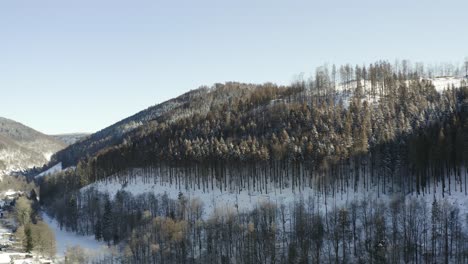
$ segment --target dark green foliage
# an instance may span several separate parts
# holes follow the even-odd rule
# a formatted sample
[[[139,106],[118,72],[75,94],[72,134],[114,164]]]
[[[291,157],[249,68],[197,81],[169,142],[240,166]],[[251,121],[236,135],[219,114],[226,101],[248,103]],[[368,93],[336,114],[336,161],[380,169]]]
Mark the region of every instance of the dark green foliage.
[[[102,232],[102,236],[103,240],[109,244],[110,244],[114,237],[114,235],[113,230],[114,232],[113,223],[113,219],[112,206],[111,202],[108,197],[105,200],[104,208],[104,212],[102,218],[102,223],[101,221],[102,226],[101,228]]]
[[[31,252],[31,251],[34,247],[32,233],[31,225],[30,224],[26,224],[28,225],[25,225],[24,232],[25,238],[23,241],[23,249],[27,252]]]
[[[96,223],[94,227],[94,231],[95,239],[99,241],[103,238],[102,229],[102,224],[101,219],[97,219]]]

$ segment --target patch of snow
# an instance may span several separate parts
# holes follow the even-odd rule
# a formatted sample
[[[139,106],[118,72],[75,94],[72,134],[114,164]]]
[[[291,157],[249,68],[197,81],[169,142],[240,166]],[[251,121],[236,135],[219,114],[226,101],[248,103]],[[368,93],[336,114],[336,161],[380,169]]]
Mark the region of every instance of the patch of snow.
[[[463,78],[451,76],[442,76],[444,77],[426,78],[420,78],[423,80],[430,81],[434,86],[436,90],[440,93],[447,89],[453,87],[458,88],[462,86],[463,82],[467,82],[468,78]],[[355,79],[351,81],[346,83],[341,83],[337,84],[335,88],[336,94],[336,98],[335,103],[337,103],[341,100],[343,103],[344,108],[348,108],[355,91],[358,83]],[[380,98],[378,95],[372,96],[367,92],[366,92],[361,99],[367,102],[372,105],[378,104]],[[369,91],[372,85],[370,80],[361,80],[360,84],[363,90],[364,91]],[[382,86],[382,84],[377,83],[376,87]],[[407,85],[411,81],[406,81]]]
[[[55,165],[47,170],[35,176],[34,178],[39,178],[56,173],[62,171],[62,162],[60,162]]]
[[[15,260],[14,259],[13,264],[31,264],[38,263],[36,262],[31,259],[17,259],[19,260]]]
[[[55,235],[56,242],[57,248],[57,255],[59,258],[64,257],[67,248],[77,246],[81,247],[85,252],[91,254],[99,252],[107,252],[107,247],[105,244],[95,240],[93,236],[82,236],[75,233],[66,231],[61,229],[58,224],[57,221],[48,216],[46,213],[42,213],[42,217],[44,222],[54,231]]]
[[[215,213],[226,213],[230,210],[236,210],[239,212],[247,212],[252,210],[264,203],[268,203],[289,205],[312,197],[317,200],[317,204],[325,210],[325,206],[344,206],[354,200],[372,199],[376,199],[378,195],[376,192],[349,192],[343,196],[331,197],[324,197],[312,188],[306,188],[303,190],[289,188],[285,189],[272,189],[267,193],[245,190],[238,192],[222,191],[218,189],[204,191],[197,189],[187,189],[183,187],[180,189],[175,185],[171,185],[168,183],[159,182],[150,184],[144,181],[142,176],[138,176],[125,184],[115,181],[101,181],[87,186],[82,189],[82,192],[90,188],[94,188],[102,193],[108,193],[111,198],[114,198],[116,194],[120,189],[128,192],[135,196],[147,193],[152,193],[159,197],[166,194],[169,199],[177,200],[180,193],[190,200],[195,199],[200,199],[203,203],[204,213],[203,217],[208,217]]]
[[[11,189],[10,189],[4,192],[5,197],[6,196],[11,196],[17,194],[15,193],[19,193],[18,192]]]
[[[27,254],[23,253],[17,253],[9,252],[7,253],[0,253],[0,264],[8,264],[12,263],[11,260],[11,257],[9,256],[19,256],[23,257]],[[15,260],[13,263],[33,263],[31,262],[24,262],[27,261],[23,259],[21,260]]]
[[[50,161],[51,157],[53,154],[52,152],[47,152],[42,154],[44,155],[44,156],[47,161]]]
[[[447,89],[447,88],[451,88],[453,86],[457,88],[461,86],[463,79],[464,78],[460,78],[451,76],[445,76],[441,77],[437,77],[428,79],[427,80],[431,81],[435,88],[438,92],[441,92]]]
[[[299,189],[269,187],[268,192],[261,192],[244,189],[240,191],[221,190],[215,186],[213,190],[209,189],[204,191],[195,187],[189,187],[182,183],[178,185],[163,181],[158,177],[148,176],[143,169],[133,169],[131,178],[129,176],[127,181],[120,181],[115,178],[111,177],[104,181],[99,181],[82,188],[81,193],[92,188],[102,193],[108,193],[112,200],[120,189],[128,192],[135,196],[147,193],[152,193],[157,197],[162,197],[165,193],[169,199],[177,200],[181,192],[188,200],[198,199],[203,202],[204,213],[203,217],[208,217],[214,213],[233,209],[239,212],[246,212],[254,209],[261,204],[266,202],[281,205],[289,205],[302,200],[313,199],[318,209],[325,211],[327,207],[340,207],[347,206],[354,201],[380,201],[388,203],[396,196],[402,195],[399,192],[394,194],[384,194],[377,186],[367,187],[363,186],[363,181],[360,181],[356,190],[350,188],[344,192],[337,193],[335,196],[329,195],[325,195],[311,187],[307,187]],[[448,194],[446,190],[444,194],[446,200],[452,204],[456,204],[461,208],[468,208],[468,196],[462,192],[458,191]],[[435,196],[442,200],[442,193],[441,186],[437,186],[435,194],[407,194],[406,198],[412,198],[424,199],[430,206]],[[452,190],[457,189],[453,185]]]
[[[42,160],[42,157],[31,157],[30,154],[17,149],[0,149],[0,161],[2,161],[4,168],[0,172],[0,174],[5,175],[15,171],[20,171],[26,168],[30,168],[36,166],[42,165],[43,163],[39,161]]]

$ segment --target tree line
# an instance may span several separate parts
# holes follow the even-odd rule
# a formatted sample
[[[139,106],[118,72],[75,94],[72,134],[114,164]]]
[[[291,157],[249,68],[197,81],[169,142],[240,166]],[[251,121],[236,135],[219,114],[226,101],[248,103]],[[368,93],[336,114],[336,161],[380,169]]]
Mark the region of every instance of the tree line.
[[[456,204],[445,199],[396,196],[380,200],[370,200],[365,197],[341,204],[334,199],[324,200],[318,196],[311,196],[290,204],[259,203],[250,211],[239,211],[234,208],[220,208],[208,216],[204,216],[204,203],[198,199],[187,199],[181,192],[177,200],[168,199],[166,195],[145,194],[136,196],[120,190],[113,199],[91,188],[77,196],[73,207],[77,214],[57,212],[56,218],[66,228],[85,235],[94,234],[95,238],[121,247],[121,254],[116,257],[123,263],[466,263],[468,259],[468,234],[466,228],[467,214]],[[104,259],[92,263],[107,263]]]

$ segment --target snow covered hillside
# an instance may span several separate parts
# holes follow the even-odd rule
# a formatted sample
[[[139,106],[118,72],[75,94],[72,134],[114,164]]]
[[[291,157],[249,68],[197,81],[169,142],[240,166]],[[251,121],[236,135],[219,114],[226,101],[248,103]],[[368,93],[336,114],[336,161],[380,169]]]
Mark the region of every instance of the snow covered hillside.
[[[43,134],[15,121],[0,117],[0,175],[13,171],[17,171],[36,166],[41,166],[48,162],[52,154],[66,146],[65,144],[49,136]]]
[[[62,171],[62,163],[60,162],[55,165],[47,170],[35,176],[35,178],[40,178],[49,175],[51,175],[58,172]]]
[[[55,237],[57,246],[57,255],[59,258],[63,258],[68,248],[78,246],[84,250],[88,255],[98,254],[102,255],[109,251],[108,250],[107,246],[103,243],[96,241],[93,236],[82,236],[72,232],[69,232],[65,230],[60,228],[57,222],[45,213],[41,214],[43,219],[55,233]]]
[[[384,191],[382,186],[377,183],[370,187],[364,185],[364,181],[360,181],[357,186],[345,189],[338,193],[325,194],[314,188],[308,187],[296,189],[290,188],[276,188],[272,183],[267,192],[250,190],[233,191],[218,188],[202,190],[188,184],[164,181],[154,175],[149,175],[145,170],[135,169],[126,177],[121,175],[91,184],[81,189],[81,193],[91,190],[95,190],[103,194],[107,193],[112,200],[118,191],[124,191],[136,196],[144,194],[152,194],[160,198],[164,195],[173,200],[177,200],[181,194],[190,200],[200,200],[204,207],[204,217],[209,217],[215,212],[221,212],[234,209],[239,212],[248,212],[265,203],[288,206],[303,200],[313,199],[323,212],[327,208],[349,206],[352,202],[368,200],[377,201],[388,203],[393,199],[405,194],[398,192]],[[407,198],[423,199],[429,206],[435,198],[442,200],[446,200],[451,204],[464,208],[468,208],[468,195],[456,188],[456,181],[452,180],[451,186],[445,186],[445,193],[443,193],[441,184],[428,188],[428,192],[418,195],[414,192],[406,194]],[[449,187],[451,191],[447,191]]]
[[[468,83],[468,78],[457,77],[451,76],[442,76],[444,77],[424,78],[420,79],[430,82],[434,85],[435,90],[440,93],[449,88],[457,88],[461,87],[464,83]],[[348,107],[356,89],[358,82],[356,81],[351,81],[348,83],[341,83],[336,86],[337,99],[335,103],[339,103],[340,99],[343,103],[343,105],[346,109]],[[377,94],[373,95],[368,92],[364,92],[362,99],[366,101],[371,104],[377,104],[381,97]],[[362,87],[363,91],[369,91],[372,84],[369,80],[364,80],[359,82],[360,86]],[[410,81],[406,81],[407,85]]]
[[[177,199],[180,193],[191,199],[200,199],[205,205],[205,211],[208,216],[218,208],[236,208],[239,210],[250,210],[258,204],[266,201],[278,204],[287,204],[292,203],[299,199],[311,196],[315,196],[319,199],[323,199],[328,198],[315,190],[311,189],[278,188],[273,186],[269,186],[263,191],[244,189],[228,190],[216,187],[211,190],[196,188],[191,184],[184,182],[175,184],[165,180],[161,180],[161,175],[148,175],[145,169],[133,169],[127,177],[120,175],[114,175],[110,176],[104,180],[97,182],[83,188],[82,192],[92,188],[104,193],[108,193],[112,198],[118,190],[124,190],[135,195],[146,193],[153,193],[160,196],[165,194],[172,199]],[[370,94],[371,84],[369,80],[359,82],[355,81],[351,81],[345,84],[341,84],[336,87],[336,93],[343,102],[346,108],[358,84],[365,92],[364,99],[373,104],[377,104],[380,100],[378,96]],[[372,199],[384,197],[386,196],[377,190],[381,187],[371,188],[364,189],[343,190],[342,198],[338,196],[338,203],[346,203],[353,200]],[[438,77],[424,80],[433,84],[436,91],[441,92],[450,87],[460,87],[465,80],[458,77]],[[280,102],[285,102],[281,99],[271,101],[270,106]],[[462,204],[468,208],[468,205],[462,195]],[[448,195],[456,200],[452,202],[459,202],[457,196]],[[190,175],[184,175],[182,179],[192,178]],[[362,180],[358,184],[363,184]],[[311,88],[310,92],[315,91]]]
[[[436,90],[440,92],[448,88],[452,88],[453,87],[457,88],[461,86],[464,82],[468,82],[468,78],[464,78],[449,76],[445,76],[441,77],[429,78],[428,80],[432,82],[432,83],[435,87]]]
[[[179,260],[177,255],[203,261],[215,254],[219,256],[215,263],[244,256],[244,246],[222,253],[214,253],[212,245],[218,245],[216,239],[236,235],[240,243],[259,238],[255,245],[271,240],[266,248],[279,248],[267,256],[283,257],[282,262],[293,255],[290,251],[307,244],[302,239],[318,238],[327,241],[324,249],[317,249],[316,261],[342,258],[344,262],[369,263],[385,255],[397,259],[426,256],[430,249],[439,250],[441,244],[429,245],[418,237],[404,237],[407,244],[399,246],[397,237],[390,237],[386,230],[391,230],[395,234],[406,234],[408,228],[428,235],[430,230],[422,226],[432,221],[428,215],[450,217],[455,224],[450,232],[464,239],[466,210],[468,206],[468,176],[465,159],[468,131],[464,125],[467,121],[468,93],[467,89],[445,89],[463,86],[461,78],[443,77],[428,80],[388,70],[386,64],[373,71],[369,81],[355,82],[362,79],[361,71],[357,68],[356,78],[346,78],[346,84],[332,86],[329,78],[283,87],[268,84],[245,88],[236,83],[218,84],[208,92],[222,104],[209,107],[207,115],[198,115],[201,106],[187,106],[184,118],[175,122],[162,118],[133,130],[120,142],[80,161],[78,169],[41,182],[41,199],[58,223],[81,234],[94,235],[96,239],[125,247],[125,257],[136,262],[153,258]],[[174,258],[156,254],[163,248],[178,248],[177,242],[194,245],[187,253],[175,254]],[[354,235],[352,239],[345,234],[352,221]],[[435,264],[442,258],[442,252],[432,252]],[[409,243],[425,248],[413,254]],[[148,250],[149,244],[153,255],[139,256],[141,250]],[[355,253],[349,258],[354,249],[367,252],[365,257]],[[458,260],[465,247],[461,246],[455,250]],[[185,241],[178,236],[188,230]],[[432,231],[433,241],[439,237]],[[393,238],[392,244],[385,248],[388,241]],[[75,154],[84,151],[78,147]],[[418,214],[416,224],[413,214]]]

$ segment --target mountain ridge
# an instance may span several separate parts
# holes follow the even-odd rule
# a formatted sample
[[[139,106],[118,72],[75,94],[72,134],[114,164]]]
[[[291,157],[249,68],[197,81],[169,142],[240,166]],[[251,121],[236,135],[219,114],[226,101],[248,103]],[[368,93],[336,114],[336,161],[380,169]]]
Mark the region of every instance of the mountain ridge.
[[[199,94],[206,92],[206,88],[202,88],[187,92],[175,98],[170,99],[164,102],[149,107],[119,121],[113,124],[87,136],[56,153],[52,156],[50,165],[53,165],[59,162],[63,162],[64,167],[73,166],[77,164],[80,159],[87,156],[91,156],[95,154],[99,151],[115,144],[122,142],[125,134],[144,124],[146,124],[179,106],[187,103],[193,97]]]

